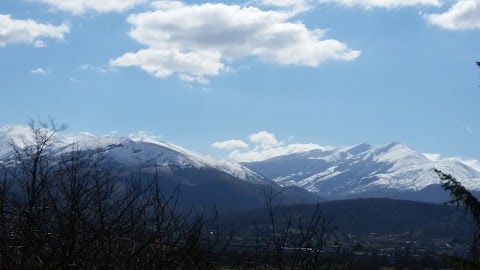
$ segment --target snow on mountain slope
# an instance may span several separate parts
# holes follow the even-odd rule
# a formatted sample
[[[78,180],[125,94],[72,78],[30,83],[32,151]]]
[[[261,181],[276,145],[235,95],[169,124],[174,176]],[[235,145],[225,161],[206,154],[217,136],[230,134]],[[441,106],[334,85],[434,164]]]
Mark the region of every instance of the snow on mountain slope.
[[[361,144],[351,147],[339,147],[328,151],[316,150],[278,157],[260,162],[245,163],[246,166],[272,179],[283,186],[295,185],[317,193],[321,196],[338,197],[381,196],[388,196],[403,193],[413,193],[427,190],[434,186],[439,186],[440,180],[433,169],[436,168],[454,176],[468,189],[480,191],[480,172],[459,162],[446,160],[440,161],[432,161],[423,155],[400,143],[393,143],[382,146],[374,146],[366,144]]]
[[[27,143],[33,143],[33,134],[30,129],[26,126],[0,126],[0,157],[3,156],[11,151],[11,144],[13,144],[22,147]]]
[[[257,184],[271,184],[269,180],[238,163],[234,162],[216,159],[212,157],[194,152],[173,144],[172,143],[162,142],[147,138],[138,138],[124,139],[116,144],[112,149],[108,150],[108,155],[117,161],[141,164],[147,162],[153,162],[161,166],[176,166],[192,168],[199,168],[210,167],[224,172],[240,179]]]
[[[100,151],[111,161],[137,166],[143,165],[174,166],[182,168],[210,168],[219,170],[242,180],[257,184],[262,184],[269,185],[271,181],[240,164],[235,162],[220,160],[188,150],[170,143],[157,141],[152,139],[141,137],[131,138],[127,138],[108,136],[96,136],[86,133],[68,135],[58,134],[54,138],[52,147],[57,151],[62,152],[67,152],[74,149]],[[34,135],[31,129],[26,126],[0,126],[0,158],[4,157],[12,151],[11,144],[21,147],[34,142]]]

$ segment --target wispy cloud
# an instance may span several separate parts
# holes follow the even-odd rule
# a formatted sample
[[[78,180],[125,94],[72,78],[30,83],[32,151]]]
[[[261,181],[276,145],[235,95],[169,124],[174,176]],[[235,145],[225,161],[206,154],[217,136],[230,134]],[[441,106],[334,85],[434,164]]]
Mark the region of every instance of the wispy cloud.
[[[30,73],[40,75],[45,75],[51,72],[48,70],[46,70],[42,68],[37,68],[30,71],[32,72]]]
[[[43,38],[47,38],[59,40],[63,40],[65,34],[69,33],[69,28],[65,23],[57,26],[50,24],[40,23],[30,19],[25,20],[13,19],[10,15],[0,14],[0,47],[4,47],[10,44],[17,43],[22,43],[31,44],[36,47],[45,47],[45,42],[39,39]]]
[[[261,0],[260,2],[262,5],[276,7],[285,9],[290,10],[294,13],[292,14],[303,12],[311,8],[311,1],[305,0]]]
[[[438,7],[442,5],[441,1],[437,0],[313,0],[308,2],[331,3],[336,3],[345,6],[360,6],[366,8],[396,8],[414,6],[434,6]]]
[[[442,5],[441,0],[260,0],[260,4],[274,6],[282,8],[288,8],[294,11],[304,11],[309,9],[316,5],[323,4],[335,4],[347,7],[359,7],[368,9],[375,8],[385,8],[390,9],[417,6],[433,6],[438,7]]]
[[[88,12],[102,13],[113,12],[121,12],[132,8],[137,5],[148,2],[146,0],[32,0],[34,1],[46,4],[52,8],[52,9],[64,11],[71,13],[75,15],[81,15]]]
[[[46,47],[46,43],[42,40],[36,40],[33,44],[34,47],[37,48],[41,48]]]
[[[117,69],[111,67],[106,65],[99,65],[99,66],[83,64],[79,66],[79,69],[85,71],[92,71],[100,73],[107,73],[117,71]]]
[[[134,139],[141,138],[139,139],[146,138],[156,140],[157,140],[161,139],[162,135],[155,134],[149,131],[143,130],[139,130],[139,131],[132,133],[131,132],[128,136],[129,138]]]

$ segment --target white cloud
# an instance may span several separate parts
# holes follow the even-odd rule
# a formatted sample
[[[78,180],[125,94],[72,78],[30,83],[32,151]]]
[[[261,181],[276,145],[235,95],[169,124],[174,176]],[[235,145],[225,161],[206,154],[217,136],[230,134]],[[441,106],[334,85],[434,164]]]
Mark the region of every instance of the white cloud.
[[[9,44],[16,43],[25,43],[34,45],[36,47],[40,47],[45,46],[45,43],[38,38],[49,38],[59,40],[63,40],[65,34],[69,32],[69,28],[65,23],[57,26],[49,24],[40,23],[30,19],[22,20],[12,19],[10,15],[0,14],[0,47],[3,47]]]
[[[208,3],[196,5],[189,5],[181,2],[159,1],[152,4],[158,10],[130,15],[127,20],[133,27],[129,34],[132,38],[147,47],[137,52],[131,52],[110,61],[111,66],[133,66],[138,67],[159,78],[166,78],[178,72],[180,78],[189,81],[205,82],[205,77],[219,75],[227,65],[226,64],[246,57],[253,56],[263,61],[286,65],[298,65],[316,67],[327,60],[339,60],[348,61],[353,60],[360,55],[360,51],[353,50],[343,43],[333,39],[326,39],[323,30],[317,29],[309,30],[303,23],[290,21],[293,15],[288,12],[269,10],[265,11],[256,7]]]
[[[190,82],[196,82],[204,85],[209,84],[210,81],[203,76],[204,75],[193,76],[185,74],[179,74],[179,79],[183,81]]]
[[[228,156],[229,159],[240,162],[260,161],[278,156],[318,149],[328,149],[331,147],[325,147],[315,144],[301,144],[297,143],[295,144],[283,145],[283,142],[278,142],[274,134],[264,131],[262,131],[248,136],[250,142],[253,144],[254,148],[249,150],[242,151],[240,148],[247,148],[249,145],[241,140],[229,140],[212,144],[213,147],[221,149],[225,149],[231,151]]]
[[[45,75],[48,73],[49,73],[49,72],[42,68],[38,68],[31,70],[31,72],[32,74]]]
[[[233,150],[243,148],[248,148],[248,144],[241,140],[228,140],[226,141],[216,142],[212,144],[212,147],[220,149]]]
[[[111,66],[120,67],[136,66],[153,75],[159,78],[165,78],[170,76],[174,73],[178,73],[181,75],[185,75],[194,78],[200,78],[206,75],[218,75],[223,66],[220,62],[220,54],[212,51],[204,51],[184,53],[176,49],[144,49],[134,53],[128,53],[114,60],[110,61]]]
[[[264,131],[262,131],[257,133],[249,135],[249,139],[252,143],[256,143],[257,144],[264,149],[268,149],[279,145],[279,143],[275,137],[275,135],[271,133]]]
[[[141,139],[146,138],[154,140],[157,140],[161,138],[163,136],[154,134],[152,132],[143,130],[141,130],[134,133],[131,133],[127,136],[131,139]]]
[[[46,45],[44,41],[42,40],[36,40],[33,44],[35,48],[41,48],[46,47]]]
[[[117,70],[109,66],[102,65],[98,66],[84,64],[84,65],[79,66],[80,71],[81,70],[88,71],[93,71],[99,73],[107,73],[117,71]]]
[[[80,15],[89,12],[105,13],[108,12],[121,12],[130,9],[139,4],[147,2],[147,0],[32,0],[34,1],[44,3],[50,6],[54,9],[60,10],[64,11],[69,12],[75,15]]]
[[[446,29],[455,30],[471,30],[480,29],[480,0],[458,0],[450,9],[443,13],[437,14],[430,14],[425,16],[428,22]]]
[[[239,162],[243,162],[260,161],[279,156],[284,155],[295,153],[303,152],[316,149],[324,149],[326,148],[316,144],[292,144],[284,146],[277,146],[265,149],[261,147],[257,147],[251,151],[243,152],[239,150],[235,150],[231,152],[228,156],[229,159],[234,160]]]
[[[155,1],[150,5],[156,9],[171,9],[184,7],[184,6],[183,2],[179,1],[173,1],[166,0],[162,1]]]
[[[261,4],[263,5],[277,7],[282,8],[291,9],[294,14],[297,13],[305,11],[309,9],[311,5],[310,5],[308,0],[261,0]]]
[[[398,8],[403,7],[423,5],[428,6],[434,6],[438,7],[442,5],[441,1],[437,0],[316,0],[316,2],[323,3],[336,3],[342,5],[351,7],[352,6],[360,6],[366,8]]]
[[[440,154],[428,153],[424,153],[423,155],[429,159],[433,161],[443,161],[441,160],[456,161],[462,163],[480,172],[480,163],[478,160],[472,159],[467,159],[460,157],[451,157],[443,158]]]
[[[442,5],[442,0],[260,0],[261,4],[283,8],[289,8],[295,11],[303,11],[308,9],[315,5],[328,3],[332,3],[337,4],[348,7],[361,7],[369,9],[370,8],[398,8],[416,6],[433,6],[438,7]]]

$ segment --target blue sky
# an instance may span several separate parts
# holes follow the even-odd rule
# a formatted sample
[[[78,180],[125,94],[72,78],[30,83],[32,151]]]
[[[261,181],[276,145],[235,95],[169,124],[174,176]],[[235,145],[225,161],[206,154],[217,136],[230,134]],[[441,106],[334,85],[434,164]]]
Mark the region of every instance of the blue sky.
[[[124,136],[139,134],[156,137],[202,153],[239,160],[252,160],[326,145],[341,146],[365,142],[376,145],[399,141],[422,153],[433,153],[432,158],[447,157],[480,160],[479,117],[480,71],[474,63],[480,60],[480,0],[326,0],[186,1],[110,0],[17,0],[0,2],[0,89],[1,93],[0,124],[25,124],[28,118],[46,119],[50,116],[69,124],[69,132],[87,131],[97,135],[113,134]]]

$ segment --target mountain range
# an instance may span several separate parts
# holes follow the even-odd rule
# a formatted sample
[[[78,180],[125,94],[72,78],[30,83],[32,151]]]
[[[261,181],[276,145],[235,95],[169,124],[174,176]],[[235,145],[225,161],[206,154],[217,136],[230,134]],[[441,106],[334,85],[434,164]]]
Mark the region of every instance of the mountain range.
[[[475,192],[480,191],[480,172],[458,161],[446,160],[434,161],[403,144],[395,142],[385,145],[375,146],[364,143],[350,147],[333,147],[325,149],[321,149],[281,156],[258,162],[242,163],[247,167],[271,179],[282,186],[299,186],[326,199],[340,199],[366,197],[385,197],[430,202],[443,202],[448,199],[448,194],[442,189],[440,179],[433,169],[436,168],[455,177],[467,188]]]
[[[102,155],[103,165],[114,169],[127,180],[132,174],[143,179],[153,179],[157,174],[167,196],[178,187],[180,191],[180,197],[182,205],[203,204],[209,204],[214,203],[225,208],[243,208],[262,207],[265,202],[264,194],[272,192],[274,194],[281,192],[278,199],[287,204],[315,201],[318,196],[298,187],[290,187],[286,189],[260,174],[259,174],[236,162],[217,159],[188,150],[173,144],[142,137],[130,138],[107,136],[94,136],[88,133],[65,135],[56,133],[49,148],[52,156],[76,150],[88,155]],[[33,130],[27,126],[1,126],[0,131],[0,161],[8,162],[13,152],[13,146],[22,147],[33,144],[35,140]]]
[[[227,208],[252,208],[264,206],[266,193],[279,193],[278,199],[285,204],[309,202],[323,200],[368,197],[384,197],[432,202],[442,202],[448,199],[448,195],[440,186],[440,180],[433,169],[437,168],[456,177],[466,187],[476,193],[480,190],[480,172],[460,162],[447,160],[433,161],[405,145],[399,143],[377,146],[361,144],[350,147],[331,147],[275,157],[267,160],[240,164],[236,162],[218,159],[192,151],[173,144],[142,137],[128,138],[109,136],[95,136],[84,133],[69,135],[57,134],[50,148],[53,153],[64,153],[75,149],[91,155],[102,153],[105,163],[126,175],[137,171],[142,177],[151,178],[155,174],[159,174],[165,189],[170,191],[179,186],[183,201],[188,204],[201,203],[215,203]],[[11,158],[12,146],[23,147],[34,142],[34,134],[28,126],[0,126],[0,161],[6,162]]]

